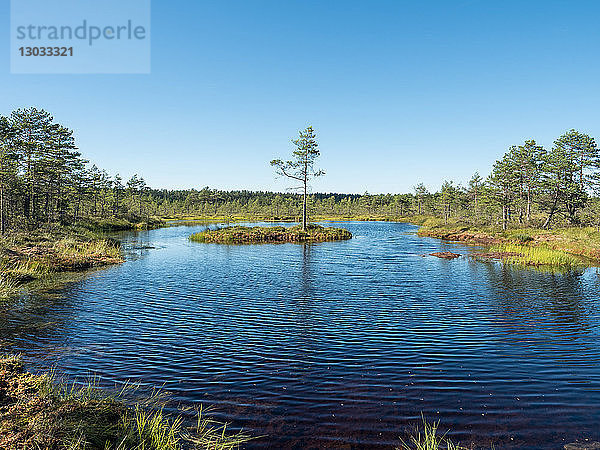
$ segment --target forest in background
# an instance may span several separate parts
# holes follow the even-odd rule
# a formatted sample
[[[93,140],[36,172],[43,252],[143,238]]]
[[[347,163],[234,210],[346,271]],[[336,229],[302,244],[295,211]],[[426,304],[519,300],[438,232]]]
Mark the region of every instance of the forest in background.
[[[212,218],[260,220],[298,220],[302,212],[302,197],[296,193],[279,193],[256,191],[223,191],[209,188],[181,190],[152,189],[139,174],[124,181],[119,174],[111,175],[88,162],[77,148],[73,131],[56,122],[49,112],[35,108],[18,109],[7,116],[0,116],[0,230],[32,230],[48,224],[73,224],[89,221],[100,223],[118,219],[137,222],[153,217],[168,218]],[[572,129],[557,138],[551,149],[545,149],[532,140],[510,147],[501,159],[495,162],[488,176],[484,178],[476,172],[466,186],[445,180],[438,191],[430,193],[423,184],[416,185],[413,192],[404,194],[330,194],[314,193],[309,196],[309,215],[314,219],[378,219],[391,220],[416,216],[434,216],[444,220],[502,227],[598,226],[600,222],[600,202],[597,196],[600,185],[600,153],[594,138]]]

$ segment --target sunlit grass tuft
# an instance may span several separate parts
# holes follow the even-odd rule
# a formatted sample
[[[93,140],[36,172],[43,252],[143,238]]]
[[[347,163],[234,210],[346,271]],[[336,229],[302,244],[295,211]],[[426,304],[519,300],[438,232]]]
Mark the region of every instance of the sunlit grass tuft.
[[[570,268],[576,268],[586,266],[579,258],[560,250],[557,250],[544,246],[523,245],[510,243],[503,243],[491,247],[490,251],[508,255],[502,259],[509,263],[536,266],[546,266]]]
[[[422,423],[410,436],[407,441],[401,440],[401,446],[398,450],[462,450],[466,448],[459,445],[454,443],[450,439],[446,437],[447,432],[440,434],[439,429],[439,421],[429,423],[422,415]]]
[[[120,249],[117,243],[106,239],[100,239],[89,241],[80,241],[73,239],[65,239],[55,243],[53,247],[58,257],[66,259],[73,258],[84,258],[88,257],[103,258],[110,258],[119,259],[121,255]]]

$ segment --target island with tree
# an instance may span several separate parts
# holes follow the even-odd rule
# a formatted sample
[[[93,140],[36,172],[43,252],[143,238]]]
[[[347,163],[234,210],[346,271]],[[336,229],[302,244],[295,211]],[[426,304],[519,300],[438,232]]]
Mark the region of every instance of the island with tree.
[[[308,223],[308,212],[307,208],[309,184],[311,179],[324,175],[325,171],[315,168],[316,159],[321,155],[313,128],[309,126],[304,131],[300,131],[298,139],[291,140],[295,147],[291,160],[285,161],[278,159],[271,161],[271,165],[276,168],[276,173],[280,176],[286,177],[301,184],[290,189],[302,190],[302,219],[300,225],[291,227],[278,226],[272,227],[254,226],[256,227],[232,226],[220,228],[213,230],[209,229],[190,235],[190,240],[195,242],[229,244],[273,243],[292,242],[296,243],[334,241],[351,239],[352,235],[349,231],[341,228],[326,227]]]

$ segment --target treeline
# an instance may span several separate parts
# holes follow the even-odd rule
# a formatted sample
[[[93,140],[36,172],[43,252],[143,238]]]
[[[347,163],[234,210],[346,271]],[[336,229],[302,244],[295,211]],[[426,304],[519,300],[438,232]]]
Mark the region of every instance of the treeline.
[[[599,215],[597,194],[600,187],[600,153],[594,138],[575,130],[570,130],[555,140],[551,149],[547,150],[531,139],[518,146],[511,146],[501,159],[495,162],[489,175],[484,181],[476,172],[465,189],[450,182],[444,182],[439,195],[443,217],[447,220],[454,214],[459,218],[464,217],[476,223],[499,224],[505,229],[511,224],[549,228],[556,223],[567,225],[598,225]],[[414,190],[417,196],[427,195],[421,185]]]
[[[303,201],[298,194],[248,191],[221,191],[209,188],[184,190],[162,190],[149,188],[142,177],[135,175],[125,182],[118,174],[111,175],[88,162],[78,151],[72,130],[56,122],[48,112],[34,108],[14,110],[8,117],[0,116],[0,228],[2,232],[18,229],[33,229],[47,223],[66,224],[94,220],[126,219],[132,222],[146,220],[151,216],[179,218],[192,217],[242,217],[250,219],[299,220]],[[465,187],[446,180],[437,192],[430,192],[421,183],[410,194],[311,194],[308,202],[310,216],[323,218],[392,219],[417,215],[431,215],[446,219],[507,227],[512,224],[524,226],[583,225],[599,224],[600,204],[595,195],[600,183],[600,154],[593,138],[573,129],[557,139],[548,151],[532,140],[510,148],[504,156],[492,166],[490,175],[485,179],[476,173]]]
[[[90,166],[77,150],[72,130],[56,122],[48,112],[34,108],[14,110],[8,117],[0,116],[0,229],[2,233],[10,229],[32,229],[44,223],[70,223],[92,217],[140,217],[147,213],[145,205],[148,188],[143,179],[135,175],[124,184],[122,179],[118,174],[112,177],[94,165]]]
[[[489,175],[485,179],[476,172],[466,186],[445,180],[438,191],[431,192],[422,184],[415,185],[414,192],[406,194],[314,194],[310,196],[309,207],[311,216],[332,218],[387,219],[403,218],[419,215],[437,216],[447,221],[451,219],[477,224],[501,226],[505,229],[512,225],[521,226],[550,227],[556,225],[600,225],[600,200],[596,197],[600,186],[600,152],[593,137],[571,129],[557,139],[551,149],[547,150],[533,140],[527,140],[522,145],[511,146],[501,159],[495,162]],[[151,191],[150,204],[155,205],[155,213],[168,215],[241,216],[252,218],[299,219],[302,201],[298,195],[267,192],[233,191],[219,191],[205,188],[201,190],[171,191]]]

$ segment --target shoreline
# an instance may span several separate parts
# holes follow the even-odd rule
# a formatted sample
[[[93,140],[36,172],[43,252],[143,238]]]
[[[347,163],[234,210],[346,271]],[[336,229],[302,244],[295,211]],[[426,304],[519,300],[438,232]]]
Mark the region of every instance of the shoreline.
[[[113,392],[99,387],[97,378],[91,378],[81,385],[57,379],[54,371],[34,373],[25,370],[21,356],[0,354],[0,448],[50,448],[75,450],[94,449],[121,449],[126,448],[166,450],[200,449],[231,450],[254,438],[243,432],[230,432],[226,424],[218,422],[206,416],[202,406],[196,409],[196,417],[192,424],[186,423],[180,414],[166,414],[162,409],[171,403],[165,393],[156,391],[135,400],[130,399],[137,389],[137,385],[127,384],[118,391]]]
[[[237,244],[291,242],[320,242],[351,239],[351,234],[343,229],[320,227],[324,230],[342,230],[346,233],[333,233],[314,236],[286,235],[282,227],[241,227],[235,224],[240,222],[257,223],[296,223],[293,218],[271,219],[251,217],[188,216],[179,218],[171,217],[151,218],[146,221],[133,221],[124,219],[104,220],[90,220],[74,226],[52,226],[29,232],[19,232],[2,238],[0,246],[0,299],[8,297],[32,282],[48,278],[58,274],[82,272],[89,269],[123,263],[124,259],[118,240],[107,237],[106,233],[154,229],[185,225],[229,223],[226,228],[241,230],[238,236],[227,235],[217,236],[219,232],[207,230],[193,235],[190,239],[199,242]],[[416,235],[466,244],[486,246],[486,251],[473,255],[477,258],[497,260],[530,266],[555,266],[589,267],[600,266],[600,232],[590,227],[584,228],[568,227],[549,230],[527,227],[504,230],[458,222],[446,224],[440,219],[423,216],[387,218],[383,217],[317,217],[313,222],[374,222],[409,223],[419,227]],[[532,255],[532,253],[546,253],[543,255]],[[265,234],[264,230],[275,230]]]
[[[600,266],[600,232],[591,227],[583,228],[574,227],[553,229],[549,230],[529,227],[500,230],[489,227],[480,227],[468,224],[442,224],[433,219],[428,219],[421,222],[417,235],[423,237],[428,237],[471,245],[478,245],[485,246],[487,250],[472,256],[487,259],[491,259],[528,266],[549,266],[575,268]]]
[[[58,274],[82,272],[90,269],[122,263],[124,259],[119,241],[106,236],[106,232],[129,231],[158,228],[166,224],[163,220],[151,218],[144,221],[131,221],[126,219],[98,220],[89,220],[73,225],[48,225],[32,231],[20,231],[7,234],[0,239],[0,300],[17,294],[20,289],[32,282],[46,279]]]

